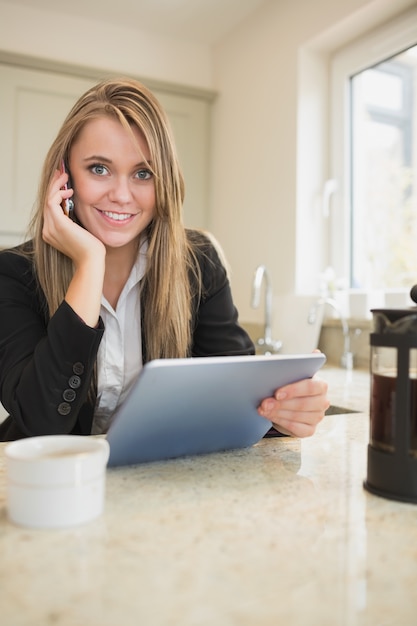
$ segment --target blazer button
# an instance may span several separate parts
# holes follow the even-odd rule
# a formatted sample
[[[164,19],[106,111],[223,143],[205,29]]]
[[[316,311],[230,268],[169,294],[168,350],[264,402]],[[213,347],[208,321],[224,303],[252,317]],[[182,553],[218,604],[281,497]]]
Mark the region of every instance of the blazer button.
[[[68,381],[69,386],[73,389],[75,389],[79,388],[81,384],[81,380],[79,376],[75,375],[72,375]]]
[[[66,402],[61,402],[63,403],[60,403],[57,409],[58,413],[63,416],[65,416],[69,414],[71,410],[71,406],[70,404]]]
[[[72,402],[74,401],[76,397],[76,393],[74,389],[65,389],[62,396],[65,401],[68,402]]]
[[[73,373],[77,375],[82,375],[84,372],[84,365],[80,362],[75,362],[73,366]]]

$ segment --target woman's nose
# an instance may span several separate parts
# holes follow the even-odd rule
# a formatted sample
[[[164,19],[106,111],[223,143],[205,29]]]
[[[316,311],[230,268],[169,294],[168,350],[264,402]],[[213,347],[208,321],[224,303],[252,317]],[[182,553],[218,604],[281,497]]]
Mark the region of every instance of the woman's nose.
[[[122,176],[113,179],[111,188],[109,191],[109,197],[111,201],[116,202],[120,204],[124,204],[129,203],[132,199],[132,192],[130,186],[129,178]]]

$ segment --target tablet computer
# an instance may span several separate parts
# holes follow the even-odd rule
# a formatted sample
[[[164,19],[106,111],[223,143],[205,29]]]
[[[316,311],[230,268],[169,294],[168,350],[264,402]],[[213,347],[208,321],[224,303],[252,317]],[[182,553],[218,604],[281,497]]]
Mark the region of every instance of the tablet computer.
[[[261,400],[272,395],[279,386],[310,377],[325,363],[325,356],[321,353],[297,355],[237,356],[153,360],[145,364],[135,385],[117,412],[107,434],[110,450],[109,466],[129,465],[178,457],[248,447],[258,442],[271,427],[271,422],[257,414],[257,408]]]

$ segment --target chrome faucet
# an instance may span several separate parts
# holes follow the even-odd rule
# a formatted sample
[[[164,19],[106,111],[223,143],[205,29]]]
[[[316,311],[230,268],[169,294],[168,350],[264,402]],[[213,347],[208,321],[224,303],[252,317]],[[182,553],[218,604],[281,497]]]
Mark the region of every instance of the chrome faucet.
[[[259,265],[256,270],[254,276],[252,288],[252,296],[251,305],[254,309],[259,308],[261,287],[263,282],[265,283],[264,336],[257,340],[257,349],[264,354],[271,354],[278,353],[283,345],[281,341],[272,339],[272,313],[273,299],[271,282],[269,273],[265,265]]]
[[[318,299],[316,303],[314,303],[310,309],[307,320],[309,324],[313,324],[316,322],[317,312],[318,308],[323,305],[329,305],[335,311],[339,318],[342,326],[343,338],[344,345],[343,348],[343,353],[341,357],[341,367],[351,370],[353,367],[353,353],[351,352],[350,341],[350,332],[348,323],[339,306],[335,299],[327,297],[323,297]]]

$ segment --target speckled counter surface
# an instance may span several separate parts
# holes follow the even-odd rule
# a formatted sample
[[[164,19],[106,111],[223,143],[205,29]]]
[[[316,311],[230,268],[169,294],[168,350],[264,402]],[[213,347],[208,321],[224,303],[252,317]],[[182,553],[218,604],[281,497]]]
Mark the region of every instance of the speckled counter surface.
[[[301,440],[286,438],[267,439],[250,449],[107,471],[106,509],[102,517],[86,526],[64,531],[36,531],[16,527],[7,520],[5,500],[4,444],[0,444],[0,623],[5,626],[278,626],[409,626],[417,624],[417,506],[385,500],[367,493],[361,485],[366,473],[366,448],[368,437],[367,413],[327,416],[312,439]],[[337,373],[322,371],[332,387],[337,384]]]
[[[361,412],[369,413],[370,399],[370,376],[368,370],[358,369],[348,370],[325,365],[320,371],[318,375],[327,381],[329,386],[329,391],[328,395],[332,404],[342,407]]]

